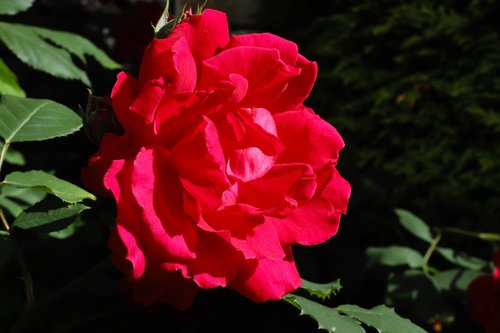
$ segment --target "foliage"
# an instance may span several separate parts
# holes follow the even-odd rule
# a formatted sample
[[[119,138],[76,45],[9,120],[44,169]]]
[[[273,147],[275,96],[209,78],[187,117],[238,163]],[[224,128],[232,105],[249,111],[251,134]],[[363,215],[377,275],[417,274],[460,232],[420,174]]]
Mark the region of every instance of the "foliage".
[[[82,202],[95,199],[94,195],[69,182],[43,171],[31,170],[26,172],[14,171],[6,175],[0,183],[0,220],[2,227],[0,234],[0,269],[9,264],[11,256],[15,258],[21,269],[25,288],[26,310],[34,306],[34,294],[32,278],[17,238],[19,229],[40,232],[62,239],[68,230],[81,212],[89,208]],[[16,76],[0,58],[0,136],[3,140],[0,145],[0,171],[5,162],[18,166],[25,166],[25,160],[22,152],[9,148],[13,143],[40,141],[69,135],[78,131],[82,125],[80,117],[68,107],[51,100],[27,98],[23,89],[19,85]],[[0,22],[0,40],[21,60],[34,67],[57,77],[78,79],[89,86],[90,82],[83,71],[77,68],[67,50],[85,62],[84,55],[93,55],[104,67],[115,68],[119,66],[85,38],[68,33],[5,22]],[[0,14],[12,15],[29,8],[34,1],[8,1],[0,0]],[[64,49],[59,49],[46,41],[48,40]],[[47,193],[52,195],[46,198]]]
[[[432,224],[442,224],[453,220],[467,228],[494,231],[500,214],[500,165],[499,154],[500,114],[498,110],[500,103],[500,36],[497,31],[500,2],[491,0],[463,1],[349,1],[337,0],[322,4],[319,11],[317,6],[301,6],[298,1],[279,0],[264,4],[260,19],[276,32],[291,38],[307,49],[307,55],[319,63],[319,80],[311,103],[331,119],[347,141],[347,150],[354,150],[356,162],[363,177],[362,182],[372,195],[365,200],[372,202],[372,197],[384,198],[392,206],[404,206],[419,212]]]
[[[432,232],[430,227],[421,219],[410,212],[402,209],[396,209],[400,227],[427,244],[425,253],[420,254],[420,248],[415,249],[401,246],[373,247],[366,249],[367,269],[383,266],[398,266],[403,269],[394,269],[388,274],[386,288],[386,303],[399,309],[405,314],[420,324],[447,325],[453,325],[461,320],[461,315],[467,299],[467,288],[472,281],[479,276],[487,273],[489,269],[489,263],[459,250],[440,246],[443,236],[453,233],[476,238],[482,240],[479,234],[471,234],[467,231],[454,228],[436,228]],[[459,301],[460,307],[454,308],[453,303]],[[440,255],[436,259],[435,253]]]
[[[287,295],[283,299],[298,308],[301,315],[306,315],[317,321],[319,329],[323,329],[331,333],[336,332],[362,333],[366,332],[362,325],[371,326],[381,333],[395,333],[399,332],[414,333],[424,333],[425,331],[417,326],[407,319],[402,318],[394,312],[394,310],[382,305],[377,306],[371,309],[365,309],[355,305],[347,304],[332,308],[323,305],[319,303],[297,295]]]

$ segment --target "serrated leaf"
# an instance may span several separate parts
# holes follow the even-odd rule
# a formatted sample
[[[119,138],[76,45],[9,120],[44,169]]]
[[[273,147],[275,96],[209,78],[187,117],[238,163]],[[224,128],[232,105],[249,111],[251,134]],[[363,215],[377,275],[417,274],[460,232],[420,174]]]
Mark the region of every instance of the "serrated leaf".
[[[89,207],[82,204],[73,204],[67,206],[40,212],[35,211],[31,212],[24,211],[16,218],[12,225],[19,228],[27,230],[28,229],[32,231],[46,233],[62,230],[68,227],[82,211],[89,209]],[[37,204],[32,208],[37,209]]]
[[[75,65],[72,60],[70,53],[63,49],[54,46],[48,43],[38,35],[32,27],[20,24],[0,22],[0,40],[22,61],[33,68],[63,79],[74,79],[79,80],[90,87],[90,82],[85,72]]]
[[[86,199],[90,199],[95,200],[95,196],[92,194],[69,182],[65,181],[45,172],[36,170],[24,172],[15,172],[8,174],[0,185],[10,185],[20,187],[39,189],[54,195],[64,201],[70,203],[76,203]]]
[[[357,321],[345,316],[340,315],[335,309],[328,307],[300,296],[288,294],[283,299],[296,307],[300,310],[300,315],[305,315],[310,317],[318,323],[318,328],[326,330],[331,333],[365,333],[365,331]]]
[[[374,328],[381,333],[427,333],[427,332],[407,319],[401,317],[395,313],[394,309],[386,307],[385,305],[381,305],[374,307],[371,309],[365,309],[355,305],[342,305],[336,308],[340,312],[345,314],[365,324]]]
[[[422,255],[415,250],[411,248],[400,246],[391,246],[387,247],[370,247],[366,250],[366,254],[368,259],[367,265],[372,266],[376,264],[380,264],[390,266],[397,266],[406,265],[412,268],[418,268],[424,266],[424,259]]]
[[[2,97],[0,104],[0,134],[7,142],[38,141],[67,135],[77,131],[81,128],[82,124],[81,118],[74,112],[65,106],[50,100],[24,98],[6,95]]]
[[[26,95],[23,89],[19,86],[18,81],[16,76],[6,65],[0,57],[0,94],[8,94],[17,96],[21,97],[25,97]]]
[[[54,43],[75,55],[84,63],[86,62],[85,55],[94,57],[103,67],[110,69],[118,69],[122,67],[120,64],[111,59],[108,55],[87,39],[81,36],[68,32],[51,30],[37,27],[30,27],[37,35]]]
[[[12,244],[8,233],[4,231],[0,230],[0,267],[3,267],[8,261],[9,260],[12,253]]]
[[[461,267],[469,269],[478,271],[484,269],[488,264],[488,262],[482,259],[476,257],[470,256],[464,253],[459,252],[451,248],[437,247],[436,250],[439,254],[450,262]]]
[[[31,7],[34,1],[35,0],[0,0],[0,14],[14,15],[15,14],[26,10]]]
[[[400,209],[396,209],[395,211],[399,218],[399,223],[409,232],[415,236],[425,241],[430,243],[433,238],[429,226],[421,219],[412,213],[406,210]]]
[[[44,199],[47,193],[43,191],[32,188],[18,188],[13,186],[5,185],[0,188],[0,206],[4,207],[13,217],[17,217],[22,211],[40,201]]]
[[[308,294],[312,296],[317,297],[322,300],[325,300],[329,298],[333,295],[340,291],[342,287],[340,283],[340,278],[332,282],[323,284],[316,283],[303,279],[302,280],[302,284],[300,288],[308,292]]]

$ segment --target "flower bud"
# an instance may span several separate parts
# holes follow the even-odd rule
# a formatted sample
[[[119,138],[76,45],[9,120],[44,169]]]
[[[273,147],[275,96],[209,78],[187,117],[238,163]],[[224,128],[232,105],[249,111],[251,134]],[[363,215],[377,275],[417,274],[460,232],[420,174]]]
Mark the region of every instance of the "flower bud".
[[[119,135],[123,135],[124,131],[117,119],[114,112],[110,97],[105,97],[93,96],[89,91],[89,95],[86,108],[84,112],[82,112],[83,124],[84,129],[87,135],[92,142],[99,144],[102,138],[105,133],[113,133]]]

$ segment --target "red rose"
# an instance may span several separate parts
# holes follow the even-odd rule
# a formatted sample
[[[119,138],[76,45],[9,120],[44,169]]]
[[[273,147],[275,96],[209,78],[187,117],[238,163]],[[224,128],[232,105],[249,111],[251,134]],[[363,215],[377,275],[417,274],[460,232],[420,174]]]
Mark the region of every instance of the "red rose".
[[[469,294],[471,306],[471,311],[470,313],[471,319],[481,325],[484,329],[486,333],[500,333],[500,250],[494,253],[493,259],[495,266],[493,275],[481,276],[474,280],[469,286]]]
[[[113,260],[126,277],[135,299],[146,304],[160,300],[181,308],[188,307],[199,288],[229,287],[256,301],[276,300],[302,284],[291,251],[291,244],[311,245],[324,242],[337,232],[340,216],[345,212],[351,188],[335,169],[339,152],[344,145],[342,138],[332,126],[302,104],[310,92],[317,74],[317,66],[300,55],[294,43],[268,33],[243,35],[229,37],[225,13],[206,9],[202,15],[189,15],[164,39],[154,39],[145,50],[138,79],[127,73],[120,73],[111,95],[114,112],[125,131],[122,136],[108,133],[103,138],[98,152],[83,171],[84,181],[91,185],[97,177],[117,201],[116,229],[110,239]]]

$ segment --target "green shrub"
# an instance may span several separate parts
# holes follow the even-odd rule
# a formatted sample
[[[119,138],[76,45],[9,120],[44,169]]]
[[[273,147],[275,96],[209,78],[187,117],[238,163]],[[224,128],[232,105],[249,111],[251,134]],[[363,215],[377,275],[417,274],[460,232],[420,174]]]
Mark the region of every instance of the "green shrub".
[[[349,149],[354,150],[361,179],[371,195],[384,197],[394,206],[404,206],[419,212],[421,216],[436,224],[455,224],[490,231],[498,227],[500,208],[500,41],[498,26],[500,2],[491,0],[465,1],[369,1],[329,1],[328,5],[318,6],[322,2],[310,2],[305,8],[294,1],[279,0],[263,5],[261,19],[266,27],[295,40],[310,58],[319,61],[319,79],[309,103],[321,114],[332,121],[346,139]]]

